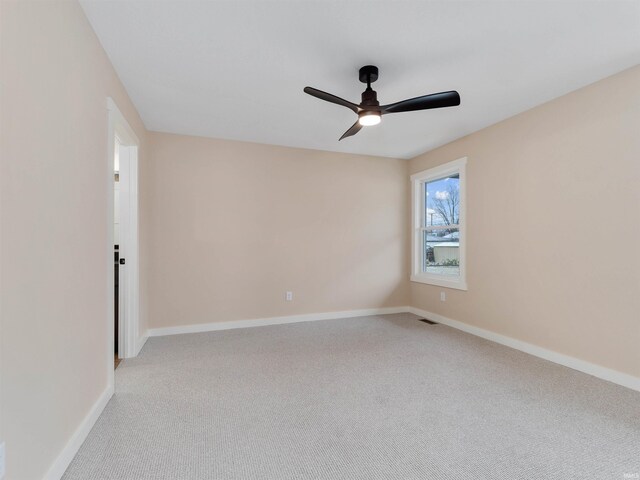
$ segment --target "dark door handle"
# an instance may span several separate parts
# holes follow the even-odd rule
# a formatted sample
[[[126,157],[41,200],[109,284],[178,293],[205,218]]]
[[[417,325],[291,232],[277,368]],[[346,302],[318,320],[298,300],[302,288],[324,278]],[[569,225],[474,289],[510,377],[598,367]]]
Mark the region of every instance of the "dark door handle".
[[[125,265],[125,258],[120,258],[119,261],[120,265]]]

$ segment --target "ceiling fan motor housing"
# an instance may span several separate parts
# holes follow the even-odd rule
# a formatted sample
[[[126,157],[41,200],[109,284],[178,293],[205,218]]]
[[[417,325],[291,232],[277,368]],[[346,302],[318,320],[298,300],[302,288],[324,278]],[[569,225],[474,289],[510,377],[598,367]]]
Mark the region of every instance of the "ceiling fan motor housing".
[[[379,106],[379,102],[377,100],[377,92],[368,87],[362,94],[362,98],[361,107],[365,107],[370,106],[375,107]]]

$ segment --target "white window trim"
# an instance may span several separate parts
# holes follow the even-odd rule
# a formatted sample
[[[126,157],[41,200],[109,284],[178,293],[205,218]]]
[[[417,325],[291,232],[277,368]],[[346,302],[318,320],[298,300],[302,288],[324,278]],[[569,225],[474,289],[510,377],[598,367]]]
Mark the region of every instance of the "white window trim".
[[[412,208],[411,257],[412,265],[410,281],[462,290],[467,290],[466,275],[466,170],[467,156],[459,159],[415,174],[410,177],[412,188]],[[422,258],[420,236],[422,232],[422,218],[424,218],[424,200],[422,196],[422,184],[445,177],[455,173],[459,173],[460,200],[459,244],[460,260],[460,274],[458,278],[452,279],[440,275],[424,273],[421,267]]]

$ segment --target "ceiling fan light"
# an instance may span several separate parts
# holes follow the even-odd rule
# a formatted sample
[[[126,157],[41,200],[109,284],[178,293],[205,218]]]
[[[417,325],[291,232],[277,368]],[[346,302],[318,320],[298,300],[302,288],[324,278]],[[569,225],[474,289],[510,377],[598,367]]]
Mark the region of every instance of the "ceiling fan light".
[[[381,117],[379,113],[374,111],[370,111],[368,112],[362,112],[359,116],[359,122],[361,126],[371,126],[379,124],[381,121]]]

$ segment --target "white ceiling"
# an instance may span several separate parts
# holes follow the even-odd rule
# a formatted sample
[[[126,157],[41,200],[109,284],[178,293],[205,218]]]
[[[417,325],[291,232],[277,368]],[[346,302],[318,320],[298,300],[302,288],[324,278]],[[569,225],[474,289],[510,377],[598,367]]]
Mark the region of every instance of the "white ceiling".
[[[383,1],[298,1],[81,0],[82,6],[149,130],[352,153],[410,158],[585,85],[640,63],[640,1],[631,1]],[[358,68],[369,63],[380,67],[380,78],[374,85],[381,103],[392,103],[402,99],[445,90],[458,89],[462,100],[461,107],[387,115],[379,126],[364,128],[358,135],[338,142],[338,138],[357,119],[352,111],[305,95],[302,88],[309,85],[358,103],[364,86],[358,80]]]

